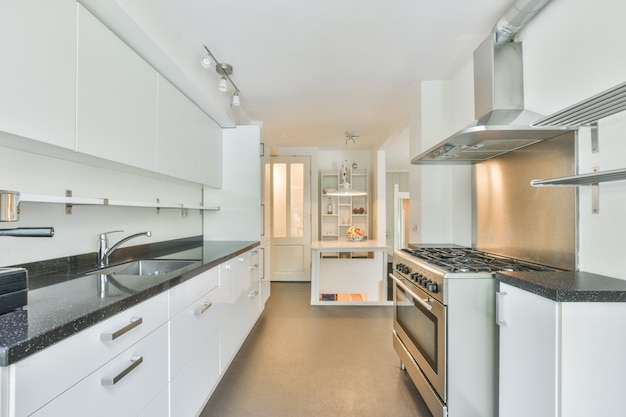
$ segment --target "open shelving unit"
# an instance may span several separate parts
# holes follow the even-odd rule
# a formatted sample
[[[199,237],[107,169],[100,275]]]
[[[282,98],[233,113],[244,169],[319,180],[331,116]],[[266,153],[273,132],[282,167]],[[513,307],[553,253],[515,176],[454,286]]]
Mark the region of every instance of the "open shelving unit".
[[[624,82],[578,103],[531,123],[532,126],[561,126],[578,128],[582,126],[590,126],[591,132],[592,152],[597,153],[599,149],[598,120],[626,110],[626,82]],[[535,187],[552,186],[592,186],[592,213],[599,213],[599,183],[626,180],[626,168],[602,171],[597,167],[593,167],[593,172],[564,177],[531,180],[530,184]]]
[[[320,240],[334,240],[345,239],[348,228],[353,226],[365,231],[365,238],[366,240],[370,230],[369,221],[369,195],[351,196],[327,196],[325,190],[330,189],[338,189],[340,185],[339,180],[340,176],[338,171],[321,171],[320,176],[320,230],[319,232]],[[369,182],[367,170],[352,170],[350,174],[350,179],[353,189],[364,191],[369,194]],[[328,209],[329,204],[333,209]]]

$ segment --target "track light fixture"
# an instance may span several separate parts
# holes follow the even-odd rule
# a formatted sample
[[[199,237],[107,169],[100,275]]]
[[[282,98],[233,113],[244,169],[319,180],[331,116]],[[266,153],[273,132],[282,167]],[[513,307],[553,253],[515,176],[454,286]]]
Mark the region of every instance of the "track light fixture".
[[[207,55],[201,58],[201,65],[205,68],[210,68],[212,63],[211,57]]]
[[[233,71],[233,67],[231,65],[224,63],[220,63],[217,59],[205,45],[204,47],[208,55],[208,56],[202,58],[201,62],[202,66],[209,68],[211,64],[211,60],[216,63],[215,68],[217,73],[221,75],[220,80],[218,84],[218,90],[222,92],[228,92],[228,84],[230,84],[234,90],[234,93],[232,103],[235,107],[240,105],[239,90],[230,77]]]
[[[226,92],[228,88],[226,77],[222,76],[218,84],[218,90],[222,92]]]

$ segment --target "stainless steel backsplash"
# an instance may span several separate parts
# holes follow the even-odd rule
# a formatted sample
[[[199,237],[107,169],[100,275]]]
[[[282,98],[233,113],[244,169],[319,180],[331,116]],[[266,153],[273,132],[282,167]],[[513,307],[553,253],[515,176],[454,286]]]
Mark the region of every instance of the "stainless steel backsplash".
[[[530,180],[574,175],[576,170],[575,145],[575,133],[569,133],[475,165],[473,171],[474,203],[474,246],[480,250],[569,270],[576,270],[576,257],[577,191],[575,187],[530,187]]]

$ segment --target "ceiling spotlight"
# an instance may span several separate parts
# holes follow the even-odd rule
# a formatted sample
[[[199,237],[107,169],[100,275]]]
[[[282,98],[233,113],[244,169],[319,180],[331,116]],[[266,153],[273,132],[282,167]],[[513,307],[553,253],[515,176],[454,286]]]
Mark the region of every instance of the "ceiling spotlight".
[[[216,58],[206,46],[204,46],[207,53],[207,56],[202,57],[201,64],[206,67],[210,67],[211,62],[215,62],[215,70],[221,77],[218,86],[218,90],[222,92],[227,92],[230,84],[234,93],[232,103],[235,107],[240,105],[239,90],[231,78],[233,72],[233,68],[230,64],[222,63]]]
[[[228,87],[226,77],[224,76],[222,76],[219,82],[218,86],[218,90],[222,92],[226,92]]]
[[[205,68],[210,68],[212,63],[210,56],[206,55],[208,56],[203,56],[201,59],[201,65]]]

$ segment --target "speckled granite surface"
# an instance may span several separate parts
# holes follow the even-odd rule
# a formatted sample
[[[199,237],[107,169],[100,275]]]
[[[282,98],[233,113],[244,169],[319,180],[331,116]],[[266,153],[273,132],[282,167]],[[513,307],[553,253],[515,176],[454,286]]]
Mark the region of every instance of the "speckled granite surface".
[[[571,271],[560,271],[546,272],[498,272],[496,278],[500,281],[557,302],[626,302],[626,280],[619,279],[591,273]]]
[[[32,277],[29,269],[29,282],[28,305],[20,310],[0,315],[0,366],[7,366],[103,320],[193,277],[259,245],[259,242],[245,241],[208,241],[183,239],[179,241],[161,242],[156,245],[146,245],[139,250],[127,251],[119,259],[111,260],[111,265],[137,259],[167,258],[172,259],[196,259],[193,264],[179,271],[164,275],[147,277],[117,275],[109,279],[106,291],[102,291],[97,274],[86,272],[94,267],[91,262],[84,263],[82,259],[68,258],[66,264],[56,259],[46,266],[46,261],[37,264],[23,265],[33,269]]]

